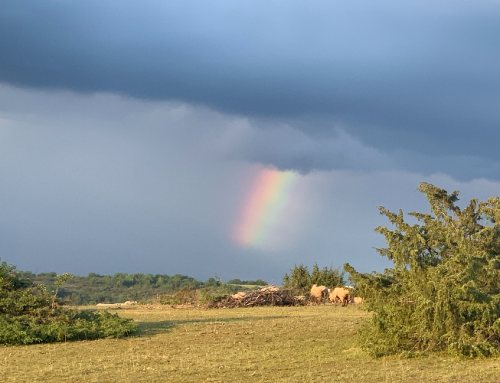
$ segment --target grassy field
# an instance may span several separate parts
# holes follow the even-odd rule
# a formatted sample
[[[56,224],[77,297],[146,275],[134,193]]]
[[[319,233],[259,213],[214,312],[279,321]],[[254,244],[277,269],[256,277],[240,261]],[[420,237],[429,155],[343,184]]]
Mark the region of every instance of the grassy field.
[[[466,361],[436,354],[416,359],[403,359],[396,357],[372,359],[358,349],[355,342],[356,332],[367,313],[358,307],[312,306],[306,307],[275,308],[271,307],[222,310],[153,308],[141,307],[117,310],[123,316],[133,318],[140,323],[140,332],[134,337],[117,340],[105,340],[0,348],[0,381],[6,382],[279,382],[500,382],[500,359]]]

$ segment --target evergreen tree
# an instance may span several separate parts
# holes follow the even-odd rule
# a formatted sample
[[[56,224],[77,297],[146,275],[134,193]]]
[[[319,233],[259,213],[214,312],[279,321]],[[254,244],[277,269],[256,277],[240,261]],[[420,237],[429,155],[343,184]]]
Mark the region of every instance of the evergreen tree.
[[[310,280],[311,284],[314,284],[321,285],[321,283],[317,283],[321,280],[321,275],[319,267],[316,261],[313,266],[312,271],[310,276]]]
[[[285,275],[282,280],[283,287],[286,288],[291,288],[291,279],[287,272]]]
[[[316,262],[313,266],[313,270],[311,276],[311,287],[313,283],[319,286],[325,286],[329,288],[339,287],[345,285],[344,276],[344,272],[340,272],[340,268],[334,269],[332,265],[329,267],[324,266],[321,270],[318,266]]]
[[[290,270],[291,274],[286,273],[283,279],[283,287],[296,289],[303,294],[309,293],[313,284],[323,285],[329,288],[335,288],[333,287],[343,286],[345,282],[343,278],[344,273],[340,272],[340,268],[334,269],[333,266],[327,267],[320,269],[316,262],[313,266],[312,273],[310,273],[307,267],[302,264],[293,266],[295,267]]]
[[[310,275],[307,266],[301,264],[293,268],[290,278],[291,282],[291,287],[300,290],[303,294],[309,291],[312,285]]]
[[[361,295],[365,297],[366,307],[374,313],[360,333],[361,346],[376,356],[405,352],[442,350],[446,349],[451,353],[469,357],[499,355],[500,346],[500,200],[497,196],[481,203],[474,199],[462,211],[457,205],[459,192],[449,193],[430,184],[421,183],[418,190],[425,194],[431,208],[431,214],[409,213],[419,222],[412,225],[405,222],[402,210],[397,215],[380,206],[380,213],[388,218],[396,230],[380,227],[375,230],[385,236],[388,247],[376,250],[395,265],[382,273],[360,274],[347,263],[343,268],[350,273],[350,279],[356,283]]]

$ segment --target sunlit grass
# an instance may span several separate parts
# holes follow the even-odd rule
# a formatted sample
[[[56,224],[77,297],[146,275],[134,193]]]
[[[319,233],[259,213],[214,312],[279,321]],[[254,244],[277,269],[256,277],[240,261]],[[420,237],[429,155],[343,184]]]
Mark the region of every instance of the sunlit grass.
[[[133,318],[141,323],[139,333],[134,337],[118,340],[103,340],[0,348],[0,381],[13,382],[314,382],[498,382],[500,374],[500,359],[466,361],[435,354],[417,359],[402,359],[398,357],[372,359],[358,349],[355,340],[357,328],[368,314],[357,306],[343,308],[336,306],[279,308],[269,307],[219,310],[155,308],[149,309],[142,307],[117,311],[123,316]]]

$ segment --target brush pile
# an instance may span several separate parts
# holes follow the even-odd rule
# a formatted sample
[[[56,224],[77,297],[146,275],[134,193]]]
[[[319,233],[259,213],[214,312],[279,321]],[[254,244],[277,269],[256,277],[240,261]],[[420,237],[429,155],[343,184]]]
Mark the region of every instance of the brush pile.
[[[206,307],[209,308],[232,308],[243,307],[266,306],[303,306],[307,304],[307,300],[302,297],[294,296],[294,290],[282,289],[275,286],[266,286],[254,292],[247,293],[243,295],[236,294],[232,296],[225,296],[216,301],[208,303]]]

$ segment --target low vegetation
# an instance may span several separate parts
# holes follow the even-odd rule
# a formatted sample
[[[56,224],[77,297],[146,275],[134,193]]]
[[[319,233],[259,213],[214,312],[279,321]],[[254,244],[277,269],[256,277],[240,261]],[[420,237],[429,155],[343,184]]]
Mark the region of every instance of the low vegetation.
[[[409,213],[418,223],[411,225],[404,220],[403,212],[393,213],[381,207],[380,211],[395,227],[394,231],[382,226],[376,230],[385,236],[388,247],[377,251],[394,263],[394,267],[386,269],[384,273],[361,274],[348,264],[344,266],[366,300],[366,307],[374,314],[360,332],[361,346],[373,355],[378,356],[400,353],[411,356],[430,351],[443,351],[464,357],[482,357],[499,355],[500,351],[500,199],[496,197],[484,202],[473,200],[462,211],[456,204],[458,192],[449,193],[430,184],[422,183],[418,189],[426,195],[431,208],[431,214]]]
[[[0,345],[42,343],[73,340],[83,340],[110,337],[119,337],[133,333],[137,326],[133,321],[105,311],[81,311],[65,309],[59,307],[56,294],[49,294],[43,285],[33,285],[28,281],[21,278],[17,275],[15,267],[3,261],[0,265]],[[63,275],[58,280],[57,285],[61,284],[69,275]]]
[[[238,279],[233,279],[224,284],[217,276],[209,278],[207,281],[203,282],[189,276],[178,274],[171,276],[164,274],[136,274],[116,273],[112,276],[90,273],[86,276],[76,276],[68,281],[59,289],[58,296],[69,305],[94,305],[100,303],[110,303],[130,301],[137,301],[141,303],[147,303],[155,299],[171,304],[177,304],[181,303],[178,298],[186,295],[185,292],[195,289],[206,292],[222,290],[230,293],[239,290],[245,290],[268,284],[265,280],[259,279],[255,281],[242,281]],[[43,284],[48,291],[56,291],[57,274],[55,272],[34,274],[29,272],[18,272],[18,275],[34,284]]]

